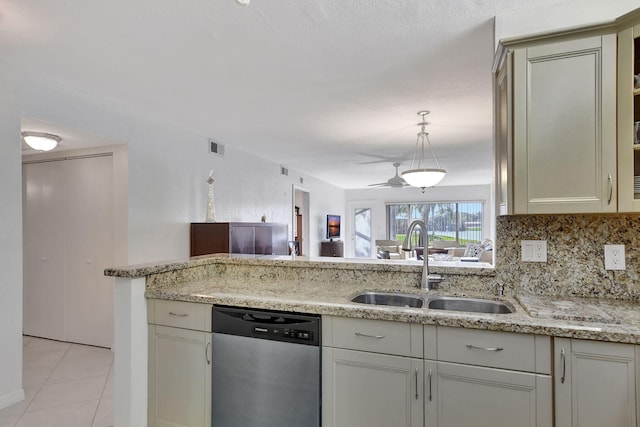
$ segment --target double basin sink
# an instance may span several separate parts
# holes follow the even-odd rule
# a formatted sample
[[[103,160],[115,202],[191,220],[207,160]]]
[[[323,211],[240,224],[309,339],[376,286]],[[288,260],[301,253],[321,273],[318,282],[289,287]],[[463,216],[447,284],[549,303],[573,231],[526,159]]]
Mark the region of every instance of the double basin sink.
[[[501,302],[487,299],[480,299],[461,297],[447,297],[441,296],[428,298],[418,295],[398,293],[373,291],[359,293],[350,300],[357,303],[403,307],[421,308],[425,306],[430,309],[471,312],[495,314],[506,314],[513,313],[513,309]]]

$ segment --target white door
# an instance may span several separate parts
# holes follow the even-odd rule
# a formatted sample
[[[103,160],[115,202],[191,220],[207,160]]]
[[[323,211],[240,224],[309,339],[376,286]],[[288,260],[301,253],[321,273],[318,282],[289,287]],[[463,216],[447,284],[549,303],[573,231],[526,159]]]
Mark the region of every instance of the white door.
[[[24,264],[23,307],[23,334],[60,340],[65,340],[66,336],[65,318],[66,302],[66,281],[65,230],[59,225],[65,222],[65,197],[64,188],[57,184],[63,180],[62,161],[28,164],[23,165]]]
[[[373,255],[373,238],[372,211],[372,207],[353,207],[351,211],[352,215],[351,221],[352,223],[352,239],[353,257],[358,258],[371,258]]]
[[[113,158],[109,156],[95,157],[27,164],[23,165],[24,199],[24,313],[24,334],[111,348],[113,341],[113,278],[103,276],[104,269],[113,265],[113,228]]]
[[[67,307],[66,312],[68,341],[107,347],[111,347],[113,340],[113,278],[104,276],[104,269],[113,265],[113,171],[111,155],[65,161],[67,196]]]

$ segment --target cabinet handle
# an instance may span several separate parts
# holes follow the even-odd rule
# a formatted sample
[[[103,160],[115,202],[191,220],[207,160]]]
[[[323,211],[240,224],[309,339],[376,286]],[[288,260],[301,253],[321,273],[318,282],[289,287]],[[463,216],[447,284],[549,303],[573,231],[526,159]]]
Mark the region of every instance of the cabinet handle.
[[[414,372],[415,382],[415,397],[416,401],[419,397],[418,390],[418,378],[419,370],[416,368]]]
[[[364,334],[359,332],[355,332],[355,335],[360,337],[371,338],[380,339],[385,338],[385,335],[372,335]]]
[[[205,349],[205,357],[208,365],[209,365],[211,364],[211,360],[209,358],[209,351],[208,351],[211,345],[211,342],[209,341],[208,340]]]
[[[611,174],[608,174],[608,180],[609,192],[608,201],[608,205],[610,205],[612,200],[613,188],[612,178]]]
[[[432,401],[432,369],[429,369],[428,377],[429,381],[429,401]]]
[[[562,371],[561,382],[563,385],[565,381],[566,371],[566,361],[565,350],[566,349],[562,348],[560,353],[562,364]]]
[[[184,313],[177,313],[169,312],[169,315],[177,317],[188,317],[188,314]]]
[[[503,351],[503,348],[499,347],[479,347],[469,344],[467,344],[466,347],[471,350],[478,350],[494,352],[498,352]]]

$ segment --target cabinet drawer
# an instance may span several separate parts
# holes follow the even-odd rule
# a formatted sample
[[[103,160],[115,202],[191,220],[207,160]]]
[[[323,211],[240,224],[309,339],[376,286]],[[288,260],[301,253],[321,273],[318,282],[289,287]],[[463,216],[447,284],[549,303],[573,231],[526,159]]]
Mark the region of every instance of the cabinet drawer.
[[[341,348],[396,355],[416,357],[422,357],[422,326],[406,323],[390,321],[331,317],[323,317],[323,328],[330,328],[324,332],[326,339],[323,345]]]
[[[207,332],[211,332],[211,315],[212,305],[208,304],[163,300],[149,300],[149,323],[168,326]]]
[[[438,360],[450,362],[531,372],[536,372],[536,340],[534,335],[458,328],[439,327],[437,333],[437,344]]]

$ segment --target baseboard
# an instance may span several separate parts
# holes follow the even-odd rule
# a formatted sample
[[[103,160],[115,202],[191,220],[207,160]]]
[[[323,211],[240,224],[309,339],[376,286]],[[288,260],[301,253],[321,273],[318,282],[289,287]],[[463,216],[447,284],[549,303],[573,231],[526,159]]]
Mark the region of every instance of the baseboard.
[[[20,402],[25,399],[24,389],[20,388],[20,389],[7,393],[0,395],[0,410],[10,406],[16,403]]]

